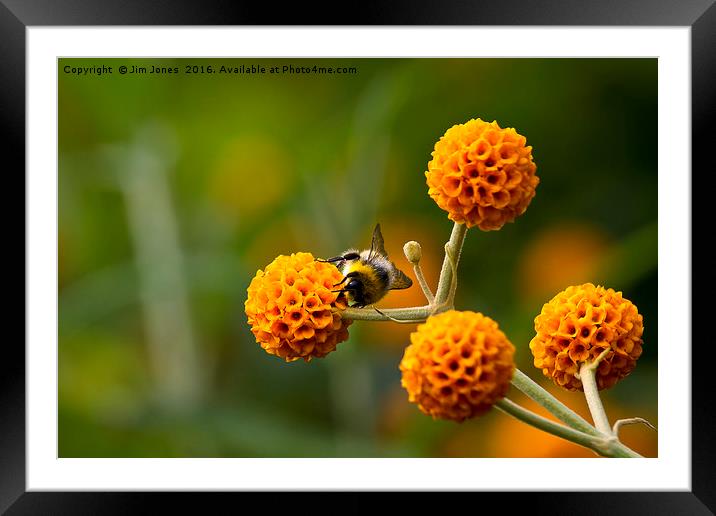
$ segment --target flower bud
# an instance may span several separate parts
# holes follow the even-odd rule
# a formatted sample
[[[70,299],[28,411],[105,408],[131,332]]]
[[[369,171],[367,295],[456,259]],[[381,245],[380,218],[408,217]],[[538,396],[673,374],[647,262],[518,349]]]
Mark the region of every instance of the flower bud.
[[[406,242],[403,248],[405,256],[411,264],[416,265],[419,263],[422,257],[422,251],[421,247],[419,243],[415,241]]]

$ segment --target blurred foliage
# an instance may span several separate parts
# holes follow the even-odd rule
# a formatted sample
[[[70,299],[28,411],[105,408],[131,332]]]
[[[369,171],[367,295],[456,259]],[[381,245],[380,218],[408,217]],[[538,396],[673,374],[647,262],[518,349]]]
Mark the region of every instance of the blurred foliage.
[[[305,60],[59,59],[59,452],[61,457],[191,457],[594,456],[590,452],[542,433],[497,411],[461,425],[429,419],[408,403],[397,367],[413,326],[390,323],[353,323],[350,339],[324,360],[286,364],[262,351],[249,331],[243,310],[246,288],[253,275],[278,255],[302,250],[329,257],[351,246],[368,247],[373,224],[381,222],[388,252],[406,272],[412,272],[402,255],[403,242],[412,239],[422,242],[426,277],[434,285],[452,224],[427,195],[424,174],[434,144],[449,126],[476,117],[514,127],[532,144],[541,182],[526,214],[497,232],[469,231],[461,261],[456,307],[481,311],[496,320],[516,346],[518,367],[547,386],[540,372],[532,367],[528,345],[541,305],[569,284],[589,281],[622,290],[645,317],[644,354],[632,375],[602,395],[610,418],[639,415],[657,422],[657,60],[653,59],[317,59]],[[268,74],[73,75],[62,73],[64,66],[131,66],[240,65],[356,66],[357,75]],[[642,426],[625,428],[626,442],[645,455],[657,455],[656,434]],[[380,306],[423,304],[417,285],[410,290],[391,293]],[[586,416],[583,397],[550,389]]]

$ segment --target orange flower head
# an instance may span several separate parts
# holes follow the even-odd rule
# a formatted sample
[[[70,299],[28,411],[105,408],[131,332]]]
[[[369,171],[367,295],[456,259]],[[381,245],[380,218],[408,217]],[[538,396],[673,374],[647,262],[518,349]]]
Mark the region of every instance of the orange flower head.
[[[540,314],[535,319],[536,336],[528,344],[534,357],[534,365],[558,385],[570,390],[582,390],[582,383],[575,375],[584,363],[592,361],[607,349],[611,349],[597,367],[596,380],[599,390],[609,388],[632,371],[642,351],[643,317],[632,302],[622,297],[622,293],[589,283],[577,286],[570,286],[544,305]]]
[[[513,221],[526,210],[535,194],[539,179],[535,174],[536,166],[532,157],[532,146],[526,146],[526,138],[518,134],[514,128],[500,128],[496,121],[488,123],[480,119],[472,119],[466,123],[455,125],[448,130],[435,145],[431,160],[425,173],[429,194],[442,209],[448,212],[449,219],[472,227],[476,226],[485,231],[500,229],[505,223]]]
[[[447,419],[460,422],[485,413],[506,394],[514,371],[514,347],[494,321],[480,313],[450,310],[429,318],[411,334],[411,343],[406,349],[400,365],[402,376],[402,385],[408,392],[410,401],[416,403],[421,411],[436,418]]]
[[[342,275],[334,265],[316,261],[310,253],[300,252],[285,256],[279,256],[263,270],[258,271],[248,287],[245,310],[251,330],[257,341],[267,353],[279,356],[289,362],[302,358],[307,362],[314,357],[322,357],[335,350],[337,344],[348,339],[348,326],[353,322],[342,317],[340,312],[348,306],[343,293],[333,292],[335,284],[342,280]]]

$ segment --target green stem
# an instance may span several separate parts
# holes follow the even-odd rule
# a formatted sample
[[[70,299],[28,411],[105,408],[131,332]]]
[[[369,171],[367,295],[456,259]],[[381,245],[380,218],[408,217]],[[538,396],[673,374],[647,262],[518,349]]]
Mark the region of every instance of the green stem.
[[[434,304],[434,296],[423,274],[422,269],[419,262],[413,265],[413,269],[417,280],[429,304]]]
[[[530,425],[549,433],[583,446],[594,449],[601,440],[597,437],[555,422],[545,418],[526,409],[515,403],[507,398],[504,398],[497,402],[495,406],[512,416]]]
[[[588,448],[602,456],[618,458],[638,458],[642,456],[625,446],[613,436],[591,435],[549,420],[526,409],[508,399],[504,398],[496,403],[497,408],[521,421],[553,435]]]
[[[402,322],[412,322],[417,323],[424,322],[431,313],[433,306],[428,305],[420,307],[381,309],[381,313],[371,307],[367,308],[348,308],[341,312],[342,317],[353,320],[382,321],[389,321],[396,319]]]
[[[643,456],[621,443],[618,439],[614,438],[606,441],[609,448],[613,451],[613,455],[608,456],[623,458],[643,458]]]
[[[452,302],[451,293],[454,294],[453,283],[454,278],[467,231],[467,226],[458,222],[454,223],[450,238],[446,245],[445,250],[446,251],[441,271],[434,304],[439,310],[452,308]]]
[[[595,435],[598,433],[596,429],[580,416],[570,409],[520,370],[516,368],[512,380],[512,384],[526,395],[544,407],[556,417],[573,428],[588,434]]]
[[[599,394],[595,376],[596,368],[592,363],[585,363],[580,367],[579,377],[582,383],[583,388],[586,400],[596,428],[605,435],[613,435],[608,419]]]

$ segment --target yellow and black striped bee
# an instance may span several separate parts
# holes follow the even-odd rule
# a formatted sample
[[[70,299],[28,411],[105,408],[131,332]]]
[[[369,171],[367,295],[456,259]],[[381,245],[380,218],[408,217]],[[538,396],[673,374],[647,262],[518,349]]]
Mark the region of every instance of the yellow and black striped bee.
[[[334,263],[344,276],[343,280],[334,286],[342,286],[337,292],[345,292],[350,306],[361,308],[375,303],[384,297],[389,290],[409,288],[412,284],[412,280],[396,267],[389,259],[384,247],[384,242],[379,223],[374,229],[370,249],[360,251],[356,249],[349,249],[339,256],[321,261]]]

